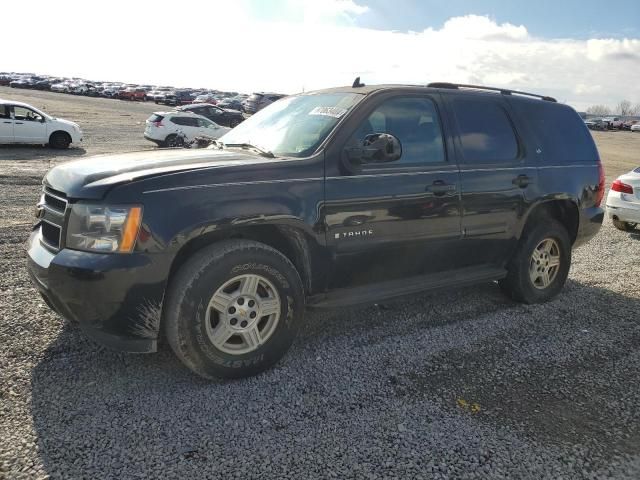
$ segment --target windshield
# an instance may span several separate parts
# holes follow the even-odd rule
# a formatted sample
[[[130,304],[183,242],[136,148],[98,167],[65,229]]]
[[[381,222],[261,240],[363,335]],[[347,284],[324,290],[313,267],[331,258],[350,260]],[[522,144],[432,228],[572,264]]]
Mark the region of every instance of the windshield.
[[[349,93],[332,93],[330,94],[312,94],[287,97],[272,104],[250,117],[221,138],[221,142],[226,145],[241,144],[249,144],[279,156],[304,157],[312,154],[337,123],[363,96],[359,94]]]

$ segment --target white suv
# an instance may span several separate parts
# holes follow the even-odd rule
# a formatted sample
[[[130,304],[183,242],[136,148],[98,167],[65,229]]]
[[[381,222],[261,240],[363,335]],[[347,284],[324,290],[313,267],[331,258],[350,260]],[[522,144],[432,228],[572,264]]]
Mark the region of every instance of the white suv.
[[[23,103],[4,100],[0,99],[0,144],[9,144],[13,143],[26,144],[48,144],[52,147],[61,149],[68,148],[71,143],[82,143],[82,132],[78,124],[62,119],[54,118],[30,105]]]
[[[230,128],[221,126],[202,116],[187,112],[177,112],[156,112],[147,119],[144,135],[146,139],[155,143],[159,146],[181,146],[185,140],[192,141],[197,137],[204,137],[216,140],[228,132]]]

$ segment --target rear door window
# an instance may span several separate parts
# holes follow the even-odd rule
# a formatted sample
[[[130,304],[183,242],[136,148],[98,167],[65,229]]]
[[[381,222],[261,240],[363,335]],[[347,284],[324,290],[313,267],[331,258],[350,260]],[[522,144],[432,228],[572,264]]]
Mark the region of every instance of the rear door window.
[[[497,163],[514,161],[518,156],[519,150],[517,138],[510,119],[502,105],[498,101],[491,99],[464,97],[455,97],[452,103],[459,130],[459,137],[462,148],[465,163]]]
[[[545,163],[568,163],[591,162],[597,161],[599,157],[593,140],[584,122],[574,110],[568,106],[546,101],[512,100],[513,108],[523,122],[527,122],[532,128],[541,143],[542,157]]]
[[[189,126],[196,127],[198,126],[198,122],[196,118],[184,117],[174,117],[170,120],[175,124],[183,126]]]

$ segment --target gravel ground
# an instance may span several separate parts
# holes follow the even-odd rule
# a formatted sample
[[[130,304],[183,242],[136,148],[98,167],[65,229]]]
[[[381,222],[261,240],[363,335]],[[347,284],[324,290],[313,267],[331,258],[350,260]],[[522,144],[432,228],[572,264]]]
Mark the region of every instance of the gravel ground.
[[[24,268],[24,244],[42,176],[50,164],[86,154],[146,148],[138,123],[156,106],[42,93],[19,94],[0,88],[0,96],[20,97],[34,104],[47,102],[57,115],[80,121],[88,135],[86,145],[60,155],[45,148],[0,148],[0,419],[0,478],[317,478],[640,478],[640,317],[640,233],[620,233],[607,222],[594,240],[574,252],[574,264],[565,291],[554,301],[541,306],[524,306],[507,301],[493,284],[448,293],[426,294],[376,307],[309,313],[295,346],[276,368],[257,377],[239,381],[205,382],[186,371],[165,345],[157,355],[122,355],[100,348],[49,310],[31,287]],[[640,139],[625,133],[598,133],[596,137],[610,178],[631,168]]]

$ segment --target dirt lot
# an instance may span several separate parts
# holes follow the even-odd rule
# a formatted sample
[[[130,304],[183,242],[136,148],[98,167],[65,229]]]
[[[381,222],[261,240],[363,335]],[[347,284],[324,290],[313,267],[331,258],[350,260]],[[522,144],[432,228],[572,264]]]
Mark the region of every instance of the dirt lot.
[[[54,164],[87,155],[156,148],[142,138],[143,122],[156,105],[0,88],[0,97],[26,101],[56,116],[80,122],[86,136],[82,147],[59,153],[43,147],[0,147],[0,442],[0,478],[308,478],[640,478],[640,233],[621,233],[607,221],[597,238],[574,252],[574,262],[566,290],[554,301],[541,306],[524,306],[507,301],[493,284],[447,293],[417,296],[380,307],[357,308],[307,314],[301,336],[278,367],[256,378],[232,382],[203,382],[180,366],[166,346],[157,355],[139,356],[120,355],[96,346],[46,307],[29,283],[25,270],[23,243],[28,235],[42,176]],[[595,138],[604,161],[608,181],[640,164],[640,134],[596,131]]]

